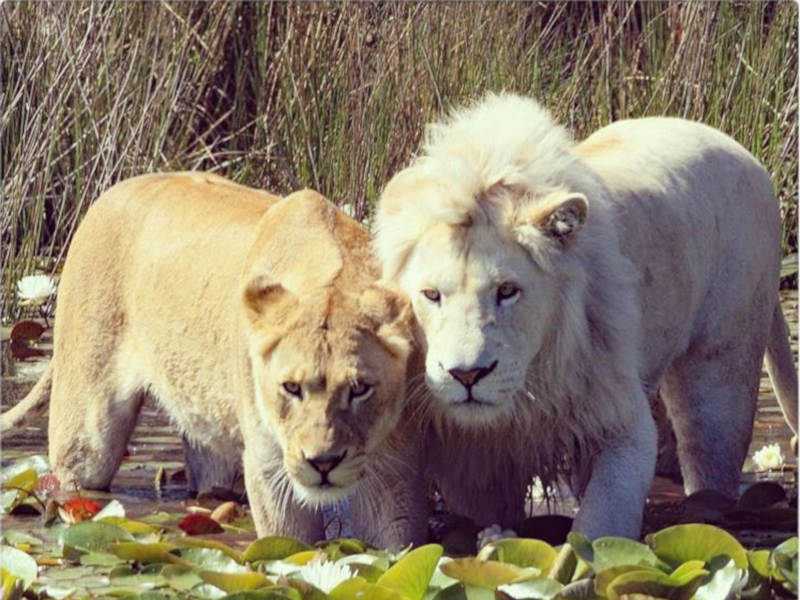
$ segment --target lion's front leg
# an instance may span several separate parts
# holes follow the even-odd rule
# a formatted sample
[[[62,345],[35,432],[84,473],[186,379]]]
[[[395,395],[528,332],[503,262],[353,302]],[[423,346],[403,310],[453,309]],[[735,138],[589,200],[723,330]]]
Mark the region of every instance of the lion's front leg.
[[[258,536],[281,535],[292,537],[308,542],[314,542],[325,538],[322,515],[321,511],[298,504],[295,499],[287,475],[278,473],[283,469],[280,458],[272,456],[264,456],[265,450],[254,450],[246,446],[243,459],[245,482],[250,507]]]
[[[580,509],[572,529],[592,539],[608,535],[639,538],[644,506],[653,481],[657,447],[657,431],[643,394],[640,401],[635,402],[636,416],[626,431],[615,440],[611,440],[592,461],[590,478],[583,492]]]
[[[406,454],[401,457],[379,458],[360,482],[354,496],[353,505],[353,529],[356,536],[380,548],[404,546],[410,543],[417,545],[424,543],[427,539],[427,526],[430,510],[427,495],[424,467],[415,455]]]

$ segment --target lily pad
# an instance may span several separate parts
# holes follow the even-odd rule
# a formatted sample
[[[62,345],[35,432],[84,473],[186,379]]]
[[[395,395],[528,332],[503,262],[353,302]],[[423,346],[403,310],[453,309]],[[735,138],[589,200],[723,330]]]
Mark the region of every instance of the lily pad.
[[[221,589],[229,594],[237,592],[252,590],[272,585],[273,582],[261,573],[255,572],[229,573],[223,573],[207,571],[200,571],[199,576],[203,581]]]
[[[408,598],[397,591],[378,584],[370,583],[361,577],[355,577],[341,583],[331,590],[328,596],[332,600],[352,600],[356,598],[362,598],[372,600],[408,600]]]
[[[467,557],[452,560],[439,566],[443,573],[468,585],[493,589],[501,585],[531,579],[539,575],[540,571],[534,567],[523,568],[510,564],[490,560],[486,561],[473,557]]]
[[[623,596],[639,594],[672,600],[690,600],[696,591],[704,581],[707,571],[703,570],[687,580],[676,580],[664,573],[650,569],[642,569],[621,574],[610,583],[606,589],[608,600],[619,600]]]
[[[522,567],[534,567],[545,573],[549,571],[556,558],[556,550],[549,544],[540,540],[520,538],[510,538],[487,544],[477,556],[482,559],[492,559],[500,562],[513,564]]]
[[[378,579],[377,584],[395,591],[411,600],[420,600],[424,595],[443,550],[442,546],[435,544],[427,544],[411,551],[391,567]]]
[[[106,551],[110,544],[121,541],[132,541],[132,536],[123,529],[109,523],[89,521],[84,521],[71,526],[63,532],[60,539],[63,549],[63,554],[65,558],[76,560],[83,554],[89,552],[99,552]]]
[[[36,578],[38,571],[38,566],[35,560],[29,555],[22,551],[7,545],[0,545],[0,563],[2,563],[2,568],[9,574],[22,581],[26,589]]]
[[[279,560],[302,551],[314,549],[311,546],[299,540],[293,538],[282,536],[272,536],[258,539],[249,545],[242,555],[242,559],[248,562],[267,560]]]
[[[733,559],[738,568],[746,569],[748,564],[746,551],[732,535],[721,529],[711,525],[699,524],[688,524],[669,527],[646,537],[648,544],[659,558],[674,568],[690,560],[701,560],[707,563],[717,556],[727,556]]]
[[[163,542],[147,543],[143,543],[132,541],[110,543],[108,547],[109,552],[128,561],[143,563],[160,563],[169,562],[170,557],[170,551],[176,547],[172,544]]]

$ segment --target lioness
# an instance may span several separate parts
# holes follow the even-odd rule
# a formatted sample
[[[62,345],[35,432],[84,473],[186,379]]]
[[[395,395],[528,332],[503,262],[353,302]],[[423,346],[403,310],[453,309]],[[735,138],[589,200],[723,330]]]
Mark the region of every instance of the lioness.
[[[554,478],[565,464],[583,498],[573,528],[593,538],[604,535],[637,536],[654,469],[656,435],[647,397],[660,388],[675,428],[686,493],[709,487],[734,497],[750,439],[763,353],[785,415],[796,432],[797,377],[776,292],[780,258],[780,218],[770,179],[764,169],[736,142],[708,126],[677,119],[651,118],[614,123],[576,145],[535,101],[512,95],[492,95],[430,128],[422,154],[388,183],[379,201],[376,244],[385,279],[394,280],[411,296],[425,353],[425,378],[435,401],[425,460],[450,507],[484,526],[494,522],[510,527],[523,516],[523,497],[533,475]]]
[[[406,475],[399,442],[406,437],[402,421],[406,364],[412,349],[411,312],[406,299],[376,284],[378,268],[371,256],[369,234],[318,194],[306,189],[282,199],[205,173],[151,174],[121,182],[102,195],[87,213],[72,242],[61,276],[55,322],[53,360],[48,370],[22,403],[2,416],[5,431],[25,413],[50,398],[49,453],[51,467],[64,484],[106,489],[119,465],[145,394],[152,394],[194,448],[188,461],[197,488],[226,485],[243,460],[245,483],[258,534],[285,534],[308,540],[324,538],[320,506],[354,492],[356,534],[383,546],[425,539],[425,522],[417,518],[421,497],[406,493],[405,481],[414,482],[417,474]]]

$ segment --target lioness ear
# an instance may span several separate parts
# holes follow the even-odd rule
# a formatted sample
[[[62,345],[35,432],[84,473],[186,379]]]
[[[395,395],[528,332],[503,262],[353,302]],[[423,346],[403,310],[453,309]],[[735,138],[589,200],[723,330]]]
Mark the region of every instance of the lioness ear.
[[[413,312],[410,302],[405,295],[397,289],[380,284],[376,284],[364,291],[359,300],[360,308],[372,323],[377,336],[386,348],[392,353],[404,359],[408,357],[413,345]]]
[[[565,247],[571,243],[587,219],[588,205],[586,197],[579,193],[560,190],[552,193],[543,199],[534,202],[523,209],[518,219],[518,225],[533,227],[545,236]]]
[[[243,299],[246,316],[251,323],[263,322],[265,317],[276,325],[281,320],[280,315],[288,314],[290,306],[296,304],[296,297],[279,283],[272,281],[267,275],[258,275],[251,279],[245,286],[243,294]]]

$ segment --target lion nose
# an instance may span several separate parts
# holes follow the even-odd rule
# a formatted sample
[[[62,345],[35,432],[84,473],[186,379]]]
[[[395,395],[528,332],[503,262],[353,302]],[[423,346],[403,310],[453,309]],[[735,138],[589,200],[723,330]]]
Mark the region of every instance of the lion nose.
[[[347,449],[339,454],[329,453],[316,456],[312,458],[306,457],[307,462],[318,472],[323,475],[327,474],[338,466],[346,456]]]
[[[497,364],[495,360],[489,367],[479,367],[468,370],[456,369],[450,369],[448,372],[463,385],[468,388],[476,384],[480,380],[485,377],[493,371]]]

